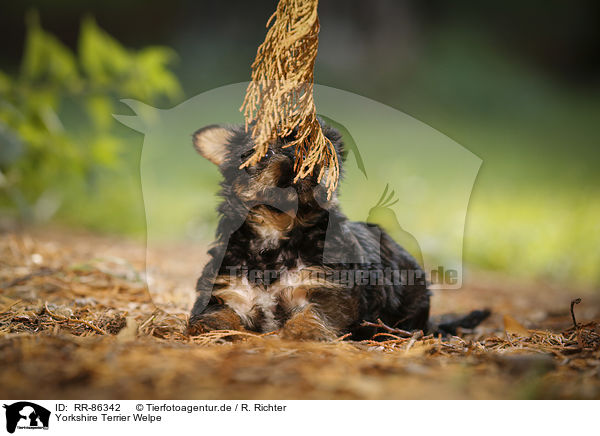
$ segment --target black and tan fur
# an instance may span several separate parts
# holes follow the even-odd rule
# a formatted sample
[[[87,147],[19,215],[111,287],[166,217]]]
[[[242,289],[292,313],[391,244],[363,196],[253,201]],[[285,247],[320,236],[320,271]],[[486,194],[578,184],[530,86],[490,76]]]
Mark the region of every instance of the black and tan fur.
[[[213,125],[197,131],[194,136],[195,148],[205,157],[217,165],[222,173],[220,215],[216,241],[209,252],[211,258],[197,283],[198,297],[191,314],[188,331],[192,335],[218,329],[244,329],[257,332],[279,331],[282,337],[294,339],[330,340],[349,332],[356,339],[372,336],[375,330],[361,326],[362,321],[382,320],[385,324],[406,330],[428,329],[430,296],[422,269],[412,257],[379,227],[348,221],[338,207],[336,193],[328,201],[325,188],[312,177],[294,182],[294,150],[285,146],[286,138],[270,146],[269,152],[257,165],[244,169],[239,167],[253,152],[253,141],[242,127],[227,127]],[[386,269],[412,271],[416,279],[409,283],[397,284],[387,281],[348,284],[335,278],[335,271],[361,271],[363,275]],[[341,163],[343,153],[341,137],[337,131],[324,125],[324,133],[335,145]],[[342,254],[340,261],[334,262],[324,259],[325,244],[330,252]]]

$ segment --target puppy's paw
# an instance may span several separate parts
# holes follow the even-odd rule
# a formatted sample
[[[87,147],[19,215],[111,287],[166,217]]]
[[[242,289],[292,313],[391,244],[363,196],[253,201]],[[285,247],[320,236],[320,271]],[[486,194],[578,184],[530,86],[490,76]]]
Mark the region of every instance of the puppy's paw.
[[[210,332],[212,329],[207,325],[205,325],[200,317],[194,317],[189,320],[186,331],[187,336],[197,336],[206,333]]]
[[[282,339],[290,340],[313,341],[333,341],[338,337],[337,333],[331,328],[311,309],[308,308],[294,315],[286,322],[280,331],[279,334]]]
[[[188,336],[196,336],[216,330],[234,330],[245,331],[240,318],[233,310],[225,306],[217,310],[199,315],[192,316],[188,323],[187,332]]]

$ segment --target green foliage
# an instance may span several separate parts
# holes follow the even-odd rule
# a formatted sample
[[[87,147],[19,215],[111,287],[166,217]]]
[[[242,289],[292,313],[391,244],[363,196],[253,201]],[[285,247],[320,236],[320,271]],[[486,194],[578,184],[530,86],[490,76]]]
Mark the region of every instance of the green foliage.
[[[53,213],[61,203],[69,202],[64,193],[73,187],[89,186],[99,172],[115,168],[124,147],[123,138],[115,134],[115,122],[112,117],[118,98],[132,98],[152,104],[179,99],[182,93],[179,81],[168,68],[177,55],[166,47],[149,47],[136,51],[127,49],[100,28],[91,17],[84,19],[81,28],[77,55],[55,37],[42,29],[36,12],[27,16],[27,35],[20,73],[14,78],[0,70],[0,204],[18,209],[24,219],[44,218]],[[77,126],[64,128],[65,111],[76,114]]]

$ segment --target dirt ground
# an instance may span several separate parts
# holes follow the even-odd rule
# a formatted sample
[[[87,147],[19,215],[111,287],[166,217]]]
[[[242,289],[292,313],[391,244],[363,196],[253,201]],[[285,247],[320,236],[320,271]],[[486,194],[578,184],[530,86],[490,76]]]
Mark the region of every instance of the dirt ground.
[[[469,273],[462,291],[440,291],[433,297],[433,314],[462,313],[479,308],[489,307],[494,314],[476,330],[448,338],[424,336],[419,331],[409,338],[391,334],[379,341],[338,340],[332,343],[284,342],[275,335],[256,335],[216,332],[190,339],[184,333],[196,275],[205,260],[186,256],[186,247],[170,247],[153,279],[162,293],[150,297],[143,277],[145,253],[143,243],[51,229],[0,235],[0,397],[10,399],[419,399],[600,398],[600,323],[600,294],[598,290],[570,289],[545,283],[526,282],[491,273]],[[571,300],[582,299],[573,309],[579,326],[574,327],[570,311]]]

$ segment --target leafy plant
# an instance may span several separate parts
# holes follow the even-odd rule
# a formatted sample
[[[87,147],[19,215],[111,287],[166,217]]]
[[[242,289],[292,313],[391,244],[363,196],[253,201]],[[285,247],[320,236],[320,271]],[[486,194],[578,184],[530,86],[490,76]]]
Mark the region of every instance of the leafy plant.
[[[61,197],[65,186],[89,186],[98,172],[118,165],[120,153],[124,147],[123,138],[114,133],[115,124],[112,117],[118,98],[131,98],[154,104],[179,99],[182,94],[181,86],[169,66],[177,56],[170,48],[154,46],[135,51],[125,48],[115,39],[102,30],[90,16],[82,21],[77,54],[52,35],[41,28],[37,13],[33,12],[26,17],[27,35],[20,72],[13,77],[0,70],[0,203],[18,210],[22,218],[30,220],[49,218],[64,201]],[[65,128],[66,118],[74,123]]]

